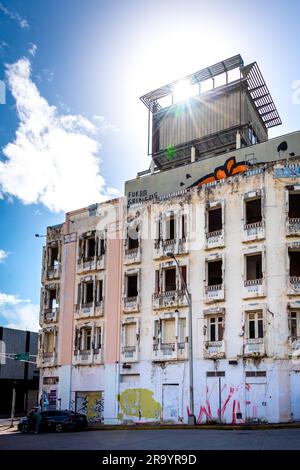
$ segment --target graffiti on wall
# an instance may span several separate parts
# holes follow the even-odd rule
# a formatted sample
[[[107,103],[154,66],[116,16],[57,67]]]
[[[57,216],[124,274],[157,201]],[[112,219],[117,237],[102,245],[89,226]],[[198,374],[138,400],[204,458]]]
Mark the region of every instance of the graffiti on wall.
[[[103,393],[98,391],[99,392],[76,392],[76,411],[79,413],[86,414],[89,424],[98,424],[102,422],[103,418],[104,404],[104,400]]]
[[[236,386],[224,384],[221,387],[221,411],[219,405],[219,391],[218,382],[215,380],[211,387],[206,386],[206,396],[202,396],[201,403],[199,410],[198,416],[196,416],[198,424],[203,424],[209,422],[219,421],[234,424],[243,423],[253,421],[259,421],[263,422],[267,421],[266,416],[266,384],[256,384],[244,383]],[[186,413],[189,414],[189,408]],[[241,413],[243,409],[244,414]],[[261,390],[256,389],[261,388]]]
[[[201,178],[191,185],[190,187],[199,187],[205,184],[211,183],[222,180],[234,175],[242,173],[246,171],[250,168],[250,162],[241,162],[237,163],[235,157],[230,157],[223,165],[218,167],[211,173]]]
[[[118,416],[119,420],[122,420],[124,416],[131,417],[136,417],[140,419],[152,419],[159,420],[161,413],[161,406],[153,397],[153,393],[151,390],[140,388],[135,388],[131,389],[127,389],[118,396],[118,400],[122,411]]]

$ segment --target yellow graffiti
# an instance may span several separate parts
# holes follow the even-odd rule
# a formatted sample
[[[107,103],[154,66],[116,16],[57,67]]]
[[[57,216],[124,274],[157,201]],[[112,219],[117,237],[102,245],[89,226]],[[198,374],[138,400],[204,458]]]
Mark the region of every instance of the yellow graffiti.
[[[96,405],[99,400],[101,397],[101,393],[97,392],[90,392],[86,394],[87,400],[86,411],[87,419],[90,421],[99,417],[98,415],[98,411],[96,409]]]
[[[153,392],[147,389],[139,388],[135,389],[128,389],[123,392],[118,398],[124,415],[129,416],[139,417],[149,419],[153,418],[157,420],[160,416],[161,410],[161,406],[158,402],[154,400],[153,396]]]

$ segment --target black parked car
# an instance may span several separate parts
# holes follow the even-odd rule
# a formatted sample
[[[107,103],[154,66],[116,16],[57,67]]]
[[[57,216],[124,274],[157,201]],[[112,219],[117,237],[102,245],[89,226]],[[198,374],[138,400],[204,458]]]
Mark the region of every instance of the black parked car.
[[[61,432],[67,430],[82,430],[86,428],[88,423],[85,415],[66,410],[55,410],[51,411],[44,411],[40,413],[42,418],[40,426],[40,432],[53,431],[57,432]],[[35,429],[35,420],[34,413],[32,410],[27,416],[20,419],[18,426],[18,430],[24,433],[36,430]]]

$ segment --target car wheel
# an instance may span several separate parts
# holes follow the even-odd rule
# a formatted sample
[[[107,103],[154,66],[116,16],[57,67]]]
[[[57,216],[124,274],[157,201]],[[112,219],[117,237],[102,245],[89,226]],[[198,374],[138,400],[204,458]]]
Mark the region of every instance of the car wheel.
[[[61,423],[57,423],[55,426],[55,432],[59,433],[63,431],[63,425]]]
[[[21,433],[28,433],[29,429],[28,425],[26,424],[21,424],[20,429]]]

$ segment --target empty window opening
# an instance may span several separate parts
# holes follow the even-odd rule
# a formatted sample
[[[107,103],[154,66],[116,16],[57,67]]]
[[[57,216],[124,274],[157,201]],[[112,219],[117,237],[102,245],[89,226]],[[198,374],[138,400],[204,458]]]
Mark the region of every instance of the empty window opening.
[[[292,338],[299,338],[300,336],[300,310],[292,311],[290,313],[290,334]]]
[[[209,341],[213,342],[216,341],[222,341],[223,339],[223,317],[221,316],[213,316],[208,319],[209,326],[208,331],[209,329]]]
[[[96,246],[96,242],[95,237],[90,237],[92,238],[87,238],[86,243],[86,257],[88,258],[92,258],[95,256],[96,252],[95,253]]]
[[[102,256],[105,254],[105,242],[104,238],[100,238],[99,241],[99,255]]]
[[[173,215],[166,220],[166,240],[174,240],[175,238],[175,216]]]
[[[101,349],[102,345],[102,329],[101,327],[97,327],[95,330],[95,341],[94,348],[97,349]]]
[[[87,282],[85,285],[85,303],[93,303],[93,294],[94,286],[93,282]]]
[[[55,268],[58,264],[58,248],[57,246],[55,247],[50,248],[49,258],[49,267],[51,268]]]
[[[184,290],[186,288],[187,284],[187,268],[186,266],[182,266],[180,267],[181,273],[181,289]]]
[[[207,265],[208,273],[208,286],[219,285],[223,284],[222,275],[222,260],[218,260],[216,261],[212,261],[208,262],[208,267]]]
[[[139,227],[137,226],[135,227],[131,227],[128,231],[128,248],[129,250],[136,249],[139,247]]]
[[[262,311],[256,311],[258,312],[254,312],[248,313],[248,338],[250,339],[254,339],[263,338],[264,336],[263,319],[263,315]]]
[[[209,210],[208,213],[208,232],[211,233],[217,231],[222,230],[222,209],[223,208],[219,207],[218,208],[214,208]]]
[[[175,342],[175,319],[166,319],[168,320],[163,320],[162,329],[162,343],[165,344],[174,344]]]
[[[300,218],[300,193],[289,193],[289,206],[288,217],[291,218]]]
[[[57,299],[57,293],[56,289],[49,289],[49,307],[50,309],[54,309],[58,306]]]
[[[97,280],[97,292],[96,301],[100,303],[103,301],[103,280],[99,280],[98,282]]]
[[[166,292],[171,291],[175,291],[176,289],[176,268],[165,269],[165,290]]]
[[[182,232],[181,236],[182,240],[186,240],[187,232],[187,216],[184,214],[181,219],[182,221],[182,225],[181,230],[182,228]]]
[[[157,270],[155,272],[155,293],[159,293],[160,291],[160,272],[161,271]]]
[[[257,199],[246,200],[245,202],[246,222],[247,225],[250,224],[258,223],[262,221],[262,219],[261,198],[257,198]]]
[[[289,251],[290,267],[290,276],[293,277],[300,277],[300,251]]]
[[[82,349],[88,351],[90,351],[92,346],[92,328],[84,328],[83,331],[83,340]]]
[[[136,274],[132,275],[128,275],[127,278],[127,296],[128,298],[133,297],[137,297],[138,295],[138,275]]]
[[[136,324],[134,323],[130,323],[132,324],[126,324],[125,327],[125,346],[128,347],[134,347],[136,344]]]
[[[262,279],[263,276],[262,271],[262,255],[260,254],[256,254],[254,255],[247,255],[246,258],[246,280],[248,281],[253,280]]]

